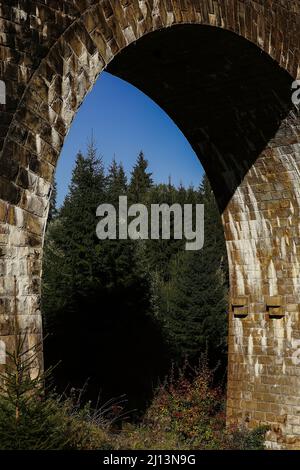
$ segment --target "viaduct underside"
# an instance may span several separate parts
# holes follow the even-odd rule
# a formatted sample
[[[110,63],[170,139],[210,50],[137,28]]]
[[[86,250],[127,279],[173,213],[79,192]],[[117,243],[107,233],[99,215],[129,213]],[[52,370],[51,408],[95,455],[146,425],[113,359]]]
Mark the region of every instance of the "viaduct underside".
[[[266,441],[269,448],[300,448],[300,125],[298,112],[292,101],[292,84],[300,75],[300,0],[13,0],[0,2],[0,140],[0,362],[5,363],[5,351],[13,347],[15,299],[16,294],[19,326],[27,335],[29,345],[33,345],[42,338],[40,291],[43,241],[53,174],[66,135],[80,105],[102,71],[107,70],[138,87],[166,111],[182,131],[196,152],[209,177],[222,214],[230,269],[230,286],[227,423],[245,423],[251,427],[261,424],[271,425]]]

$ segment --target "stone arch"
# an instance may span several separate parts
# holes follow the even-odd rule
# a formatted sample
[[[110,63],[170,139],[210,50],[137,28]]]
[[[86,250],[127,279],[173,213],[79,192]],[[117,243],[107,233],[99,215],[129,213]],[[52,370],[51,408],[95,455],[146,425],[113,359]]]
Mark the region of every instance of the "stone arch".
[[[0,2],[0,14],[3,30],[0,61],[1,78],[6,82],[7,103],[1,106],[0,163],[0,194],[1,292],[0,335],[9,343],[13,333],[11,317],[14,303],[14,276],[17,276],[19,325],[28,332],[28,341],[39,341],[42,333],[39,302],[42,248],[52,177],[64,138],[79,106],[101,71],[105,68],[132,81],[134,77],[124,71],[123,59],[134,57],[131,44],[138,44],[152,34],[161,33],[189,24],[200,25],[208,45],[216,36],[212,31],[226,30],[225,36],[234,49],[237,40],[253,43],[276,61],[278,65],[260,57],[257,49],[252,52],[255,64],[265,64],[263,70],[276,77],[276,84],[272,84],[263,111],[254,97],[255,83],[248,80],[246,90],[251,89],[254,116],[253,129],[257,132],[259,121],[263,127],[262,138],[253,151],[247,133],[244,140],[251,155],[242,166],[237,158],[239,151],[228,151],[227,135],[223,136],[221,149],[234,155],[225,162],[218,148],[218,138],[208,135],[201,119],[197,124],[202,133],[191,132],[188,137],[199,155],[208,152],[213,162],[206,167],[211,173],[215,162],[223,163],[221,177],[214,178],[214,187],[223,215],[231,272],[231,302],[229,345],[228,422],[245,421],[252,426],[262,422],[272,424],[273,430],[269,436],[269,445],[274,448],[299,446],[300,425],[296,407],[300,405],[298,369],[292,360],[299,331],[299,192],[300,184],[299,161],[299,119],[290,101],[288,85],[299,75],[299,42],[300,8],[297,1],[287,1],[185,0],[114,1],[105,0],[65,1],[54,3],[32,1],[30,6],[13,0],[9,7]],[[237,113],[244,112],[250,117],[245,108],[237,107]],[[268,108],[270,112],[270,127],[266,125]],[[218,190],[225,187],[225,198]],[[233,126],[236,131],[241,114]],[[193,43],[194,58],[197,52]],[[276,103],[272,105],[272,93]]]

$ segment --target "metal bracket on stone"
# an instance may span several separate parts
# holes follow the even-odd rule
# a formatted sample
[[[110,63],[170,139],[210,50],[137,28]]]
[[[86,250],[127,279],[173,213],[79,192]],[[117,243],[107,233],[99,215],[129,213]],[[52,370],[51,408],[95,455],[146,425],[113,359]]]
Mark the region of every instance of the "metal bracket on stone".
[[[267,297],[266,298],[266,309],[269,316],[269,318],[280,318],[284,317],[283,302],[282,296],[269,296]]]
[[[243,318],[247,316],[248,316],[249,310],[249,300],[248,296],[243,296],[239,297],[236,297],[232,298],[231,303],[231,308],[235,318]]]

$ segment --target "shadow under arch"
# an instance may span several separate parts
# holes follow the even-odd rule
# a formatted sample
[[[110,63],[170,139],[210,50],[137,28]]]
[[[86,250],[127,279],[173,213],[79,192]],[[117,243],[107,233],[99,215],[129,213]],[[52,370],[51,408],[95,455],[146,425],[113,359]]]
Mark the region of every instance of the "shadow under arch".
[[[276,140],[272,143],[282,123],[292,110],[291,91],[292,77],[284,71],[265,53],[248,41],[231,32],[214,27],[194,25],[177,25],[169,28],[150,33],[124,49],[107,66],[106,71],[115,75],[134,85],[156,102],[176,123],[194,149],[209,176],[221,213],[223,212],[247,173],[264,150],[270,145],[276,145]],[[128,375],[124,364],[119,371],[112,388],[122,393],[120,371]],[[149,320],[141,323],[140,336],[146,322],[161,345],[160,354],[164,347],[159,334],[150,324]],[[108,377],[110,365],[109,357],[102,371]],[[93,349],[88,352],[90,357],[97,354],[96,342]],[[79,370],[80,363],[75,361],[73,375]],[[148,360],[151,347],[150,342],[146,347]],[[142,370],[143,364],[137,360],[138,366],[136,370]],[[136,350],[132,347],[132,365]],[[72,364],[72,350],[67,364]],[[85,366],[87,358],[83,357],[82,370]],[[115,365],[120,360],[117,355],[114,359]],[[97,388],[99,377],[94,382],[94,387]],[[132,377],[132,387],[137,386]],[[287,138],[292,138],[292,134],[288,134]],[[91,304],[92,310],[96,306]],[[126,347],[126,340],[122,345]],[[148,371],[152,367],[148,364]]]

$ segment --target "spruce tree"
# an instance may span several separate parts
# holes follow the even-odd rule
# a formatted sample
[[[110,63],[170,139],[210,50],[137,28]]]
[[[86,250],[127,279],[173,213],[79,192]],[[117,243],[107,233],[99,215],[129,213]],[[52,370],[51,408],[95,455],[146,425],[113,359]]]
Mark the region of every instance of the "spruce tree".
[[[126,176],[122,166],[113,161],[105,178],[102,164],[96,156],[95,148],[90,145],[87,156],[78,155],[69,191],[58,218],[52,224],[47,233],[44,267],[43,296],[43,311],[45,319],[46,331],[51,333],[46,353],[50,363],[55,363],[61,359],[63,364],[56,370],[56,380],[62,390],[68,384],[79,388],[89,378],[89,398],[97,399],[100,388],[104,400],[127,392],[132,408],[143,406],[152,390],[152,386],[158,375],[152,371],[161,367],[160,333],[149,314],[151,293],[148,279],[140,260],[136,242],[131,240],[98,240],[95,233],[96,223],[96,207],[102,202],[116,204],[120,195],[126,194],[127,188]],[[153,343],[157,345],[153,354]],[[144,392],[141,396],[141,388]]]
[[[68,194],[60,211],[60,217],[55,220],[49,228],[46,240],[50,241],[46,244],[44,258],[44,270],[43,309],[45,313],[46,323],[49,323],[51,317],[59,317],[58,312],[74,303],[74,296],[88,294],[92,285],[95,289],[101,280],[100,274],[101,256],[96,243],[97,239],[95,231],[96,223],[96,207],[105,200],[106,181],[102,161],[97,156],[95,145],[93,141],[88,145],[87,156],[78,153]],[[59,296],[55,295],[57,291],[61,292]]]
[[[178,252],[184,248],[184,240],[174,240],[174,219],[171,213],[170,220],[170,239],[166,240],[162,239],[161,220],[160,223],[160,236],[159,240],[153,240],[149,239],[145,244],[145,249],[144,253],[145,263],[151,274],[154,270],[156,273],[156,278],[158,274],[164,282],[169,279],[170,274],[169,269],[171,260]],[[166,204],[170,206],[179,203],[178,198],[178,190],[170,182],[167,184],[155,184],[150,190],[148,194],[148,206],[150,211],[151,204]],[[185,190],[180,201],[182,208],[184,203],[187,203]]]
[[[115,157],[108,169],[107,182],[107,188],[108,202],[112,203],[117,205],[119,200],[119,196],[126,195],[127,191],[127,178],[122,164],[117,164]]]
[[[43,345],[41,341],[32,345],[28,334],[21,332],[18,324],[17,297],[17,282],[15,276],[14,283],[14,314],[13,318],[14,334],[7,350],[5,365],[0,366],[0,450],[29,450],[58,449],[67,448],[68,439],[64,432],[64,426],[67,425],[61,412],[59,402],[54,399],[54,395],[45,396],[45,381],[52,374],[52,369],[45,371],[41,368],[42,353]]]
[[[203,250],[192,252],[181,252],[172,260],[170,281],[164,285],[161,291],[161,319],[171,345],[177,356],[182,358],[186,356],[193,360],[208,349],[209,358],[214,364],[219,360],[223,361],[226,350],[227,306],[226,253],[223,231],[217,206],[206,175],[199,190],[199,197],[205,206],[205,244]]]
[[[66,381],[70,377],[74,376],[76,367],[83,367],[82,361],[85,356],[82,352],[83,342],[87,341],[88,335],[88,328],[96,321],[97,311],[101,303],[100,298],[108,281],[109,269],[107,265],[104,246],[98,243],[96,232],[96,210],[99,204],[106,201],[106,181],[102,161],[97,155],[95,145],[92,141],[88,147],[86,157],[81,152],[77,155],[75,167],[73,171],[69,192],[60,211],[60,214],[49,227],[46,238],[44,258],[44,265],[42,299],[42,305],[45,327],[45,331],[51,335],[46,345],[45,358],[52,364],[63,359],[64,365],[57,370],[56,374],[66,375]]]
[[[58,215],[51,222],[47,231],[45,248],[42,304],[46,330],[52,335],[46,346],[46,357],[49,363],[55,363],[62,359],[64,364],[60,369],[58,380],[64,385],[81,386],[89,376],[97,394],[100,387],[104,390],[104,398],[128,392],[132,399],[131,406],[135,407],[147,398],[146,387],[151,388],[161,371],[166,372],[162,357],[170,359],[164,343],[166,337],[178,361],[187,353],[193,359],[208,346],[212,358],[219,358],[224,350],[226,323],[226,256],[222,226],[219,222],[219,214],[208,182],[205,178],[198,192],[191,187],[186,189],[181,185],[177,190],[171,183],[154,185],[147,161],[141,151],[131,174],[129,186],[122,165],[113,160],[106,177],[101,159],[97,157],[95,145],[91,142],[86,155],[78,154],[68,194]],[[121,240],[98,240],[96,236],[96,207],[103,202],[112,204],[117,208],[119,195],[129,195],[129,203],[140,202],[147,204],[205,202],[205,246],[202,251],[189,253],[184,251],[185,240],[155,240],[143,241]],[[159,331],[158,325],[164,325]]]
[[[98,249],[95,229],[96,225],[96,210],[98,205],[106,201],[106,179],[102,160],[97,155],[97,151],[94,142],[90,142],[88,147],[86,157],[79,153],[77,157],[68,194],[61,209],[62,235],[59,244],[66,254],[67,258],[67,262],[72,271],[72,277],[77,293],[84,292],[88,285],[92,286],[99,283],[99,276],[101,264],[101,253]]]

